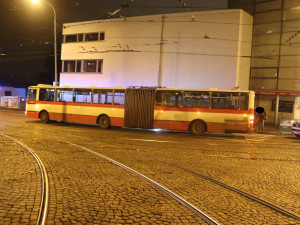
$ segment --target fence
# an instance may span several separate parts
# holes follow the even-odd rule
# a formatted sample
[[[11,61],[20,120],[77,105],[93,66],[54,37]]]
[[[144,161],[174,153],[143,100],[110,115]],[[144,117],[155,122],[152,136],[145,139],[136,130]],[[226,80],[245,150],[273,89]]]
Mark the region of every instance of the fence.
[[[26,97],[7,96],[6,96],[0,96],[0,107],[5,108],[9,108],[21,110],[25,110],[26,106]]]

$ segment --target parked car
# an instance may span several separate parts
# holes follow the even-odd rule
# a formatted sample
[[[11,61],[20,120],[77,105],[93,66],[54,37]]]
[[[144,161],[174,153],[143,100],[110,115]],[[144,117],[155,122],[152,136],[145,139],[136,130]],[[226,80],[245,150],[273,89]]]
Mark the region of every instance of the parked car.
[[[300,138],[300,122],[294,122],[292,126],[292,132],[296,137]]]

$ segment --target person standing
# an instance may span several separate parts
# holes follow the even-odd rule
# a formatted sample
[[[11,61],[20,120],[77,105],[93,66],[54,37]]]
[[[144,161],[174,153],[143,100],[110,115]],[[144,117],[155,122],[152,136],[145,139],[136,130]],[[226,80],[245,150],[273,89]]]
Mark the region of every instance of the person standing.
[[[257,121],[259,124],[259,133],[263,133],[264,131],[264,119],[265,121],[267,116],[265,111],[263,107],[257,107],[255,111],[256,113]]]

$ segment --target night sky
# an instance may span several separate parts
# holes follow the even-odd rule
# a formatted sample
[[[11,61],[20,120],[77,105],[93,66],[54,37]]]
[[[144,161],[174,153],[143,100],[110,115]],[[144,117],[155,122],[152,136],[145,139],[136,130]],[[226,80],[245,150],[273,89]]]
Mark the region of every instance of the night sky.
[[[53,34],[54,27],[53,22],[53,10],[45,3],[34,4],[29,0],[0,0],[0,85],[19,87],[25,87],[39,83],[52,84],[54,79]],[[128,0],[47,0],[55,8],[57,16],[57,33],[58,55],[58,75],[61,70],[60,55],[60,49],[62,38],[61,32],[63,23],[103,19],[108,18],[108,12],[112,13],[120,9],[118,13],[111,17],[126,16],[124,17],[156,14],[219,9],[221,8],[210,6],[204,7],[203,2],[217,2],[223,0]]]

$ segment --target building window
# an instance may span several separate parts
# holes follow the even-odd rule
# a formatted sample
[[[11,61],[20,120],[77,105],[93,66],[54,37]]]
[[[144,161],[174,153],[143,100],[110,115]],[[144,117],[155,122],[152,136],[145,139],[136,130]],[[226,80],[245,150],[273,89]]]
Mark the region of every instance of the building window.
[[[76,72],[81,72],[81,61],[76,61]]]
[[[103,61],[104,60],[84,60],[83,71],[84,72],[93,72],[102,73]]]
[[[104,40],[105,38],[105,34],[106,33],[102,32],[100,34],[100,40]]]
[[[85,34],[85,41],[95,41],[99,39],[99,33],[88,33],[90,34]]]
[[[5,96],[12,96],[12,91],[5,91]]]
[[[76,61],[64,61],[64,67],[63,72],[76,72],[75,69],[75,67]]]
[[[93,33],[81,34],[83,33],[77,34],[65,35],[65,43],[70,42],[77,42],[88,41],[92,41],[105,40],[105,32],[96,32],[98,33]]]
[[[96,72],[97,61],[95,60],[85,60],[84,63],[83,71],[86,72]]]
[[[82,42],[83,40],[83,34],[78,34],[78,42]]]
[[[279,112],[293,113],[293,106],[294,102],[292,101],[279,101],[278,113]],[[273,99],[272,104],[272,111],[275,111],[276,105],[276,99]]]
[[[63,61],[63,72],[87,72],[102,73],[103,67],[103,60],[101,59],[99,60],[69,60]]]
[[[77,34],[73,35],[66,35],[65,40],[65,42],[77,42]]]

